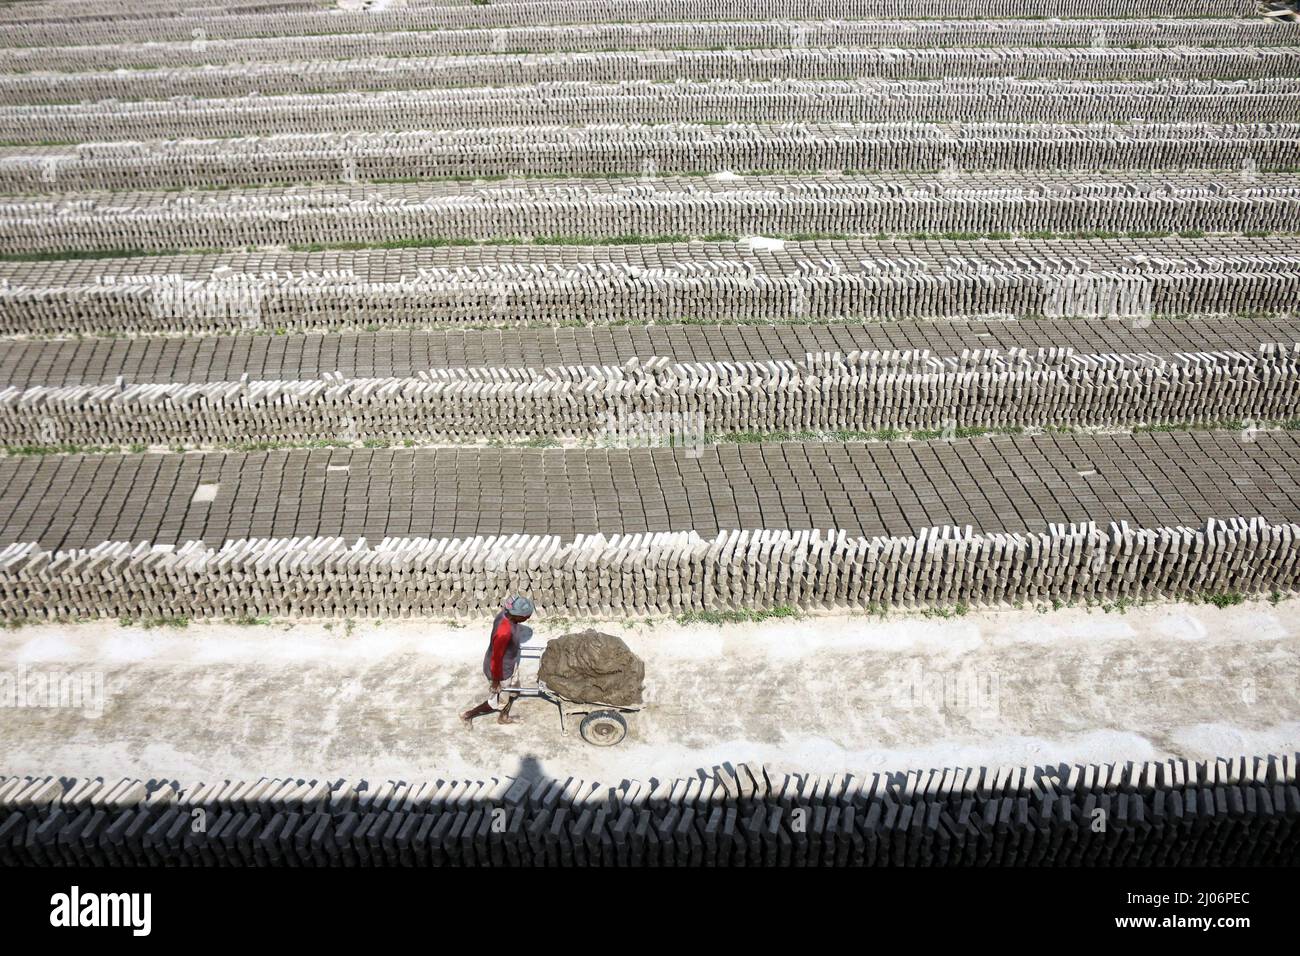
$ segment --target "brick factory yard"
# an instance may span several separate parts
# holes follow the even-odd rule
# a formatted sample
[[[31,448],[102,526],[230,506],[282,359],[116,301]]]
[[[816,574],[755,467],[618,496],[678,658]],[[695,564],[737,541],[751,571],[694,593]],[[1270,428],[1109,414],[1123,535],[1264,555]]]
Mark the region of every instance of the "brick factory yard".
[[[1300,860],[1300,11],[1290,0],[953,0],[940,11],[897,0],[0,0],[0,866],[538,865],[1264,866]],[[590,626],[624,637],[646,665],[646,706],[593,747],[543,699],[503,704],[482,671],[490,621],[497,615],[492,673],[507,677],[525,619],[539,642]],[[640,667],[602,667],[592,653],[579,696],[637,700]],[[493,693],[472,731],[457,718]]]

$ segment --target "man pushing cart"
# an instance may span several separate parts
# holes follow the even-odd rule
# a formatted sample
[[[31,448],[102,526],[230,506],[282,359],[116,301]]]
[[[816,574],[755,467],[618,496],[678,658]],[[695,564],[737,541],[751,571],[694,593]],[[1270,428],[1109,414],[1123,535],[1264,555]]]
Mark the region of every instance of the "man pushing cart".
[[[558,708],[562,733],[567,733],[571,721],[580,718],[579,733],[586,742],[600,746],[613,746],[627,735],[627,723],[623,715],[640,711],[644,665],[619,638],[591,631],[567,635],[547,643],[546,652],[533,647],[527,657],[540,663],[536,686],[521,686],[518,676],[522,655],[519,626],[534,613],[531,599],[519,594],[508,599],[494,620],[482,667],[489,684],[488,700],[459,715],[468,728],[475,718],[495,712],[500,725],[520,722],[509,711],[520,696],[548,701]],[[551,664],[547,681],[541,678]]]

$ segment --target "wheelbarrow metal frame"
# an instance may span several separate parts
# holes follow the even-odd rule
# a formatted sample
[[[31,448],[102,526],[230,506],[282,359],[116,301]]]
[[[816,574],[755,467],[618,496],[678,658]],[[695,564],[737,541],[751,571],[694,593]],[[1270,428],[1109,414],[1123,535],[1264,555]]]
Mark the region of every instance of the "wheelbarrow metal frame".
[[[539,679],[535,686],[523,686],[501,687],[500,692],[514,694],[521,698],[542,699],[556,705],[559,715],[562,734],[568,736],[568,723],[575,718],[580,718],[600,711],[610,711],[620,714],[635,713],[642,709],[642,705],[616,705],[598,702],[575,701],[553,692]],[[542,652],[541,648],[521,648],[520,660],[539,660]],[[516,667],[516,678],[520,670]]]

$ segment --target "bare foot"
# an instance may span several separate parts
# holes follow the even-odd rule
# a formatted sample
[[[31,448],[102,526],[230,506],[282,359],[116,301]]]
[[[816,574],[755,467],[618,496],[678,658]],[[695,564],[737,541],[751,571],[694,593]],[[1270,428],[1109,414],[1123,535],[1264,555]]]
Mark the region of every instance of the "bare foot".
[[[467,711],[459,715],[459,719],[466,728],[472,730],[473,725],[472,720]]]
[[[498,717],[498,723],[503,725],[508,724],[515,724],[523,722],[522,718],[503,715]]]

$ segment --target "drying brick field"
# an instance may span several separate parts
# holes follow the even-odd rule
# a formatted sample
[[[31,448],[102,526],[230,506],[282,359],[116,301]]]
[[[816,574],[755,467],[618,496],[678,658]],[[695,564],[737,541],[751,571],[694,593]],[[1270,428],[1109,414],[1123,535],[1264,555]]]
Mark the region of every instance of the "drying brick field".
[[[0,620],[16,629],[273,620],[299,626],[429,617],[482,627],[510,593],[534,598],[535,623],[667,617],[709,622],[806,615],[1021,613],[1070,605],[1289,600],[1300,579],[1300,24],[1285,4],[1235,0],[953,0],[937,12],[893,0],[220,0],[195,9],[161,0],[16,0],[0,4]],[[59,765],[0,775],[0,863],[754,865],[1284,862],[1300,853],[1295,737],[1268,753],[1187,754],[1174,745],[1118,762],[823,772],[723,761],[689,778],[645,768],[642,782],[506,775],[378,784],[268,766],[261,780],[127,776],[121,783]],[[1117,819],[1119,836],[1084,833],[1097,808]],[[204,835],[183,826],[195,807],[220,822]],[[1293,686],[1268,719],[1300,715]]]

